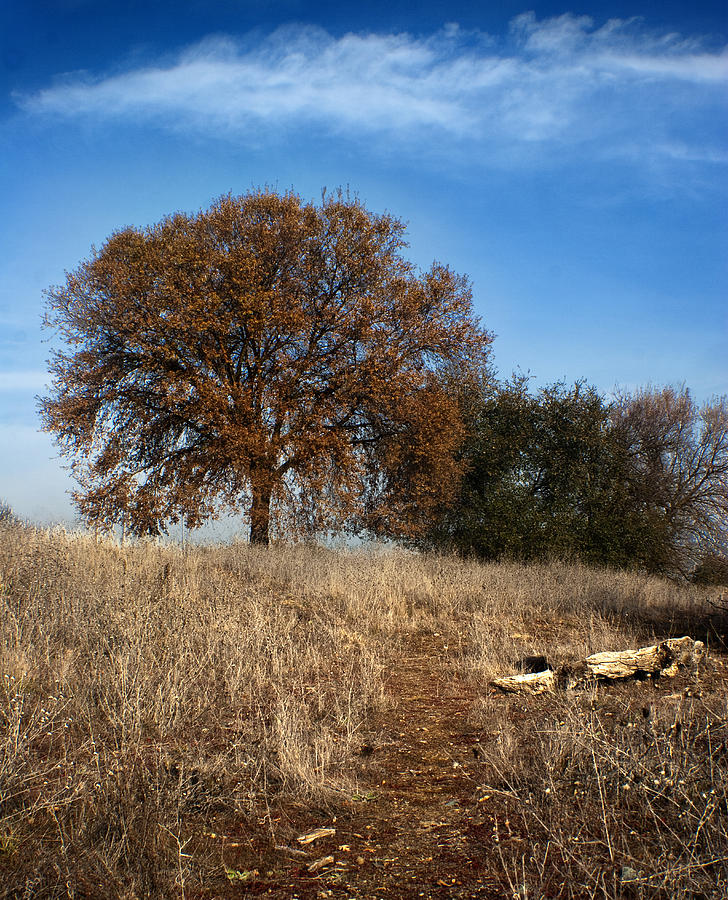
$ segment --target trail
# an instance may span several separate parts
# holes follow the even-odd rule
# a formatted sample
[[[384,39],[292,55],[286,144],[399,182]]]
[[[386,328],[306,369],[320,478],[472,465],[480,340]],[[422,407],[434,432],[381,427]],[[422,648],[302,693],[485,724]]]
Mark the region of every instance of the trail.
[[[454,898],[503,896],[500,887],[480,869],[478,847],[491,839],[492,822],[483,816],[479,805],[477,743],[473,729],[468,727],[468,710],[474,699],[472,689],[449,669],[445,639],[438,635],[410,635],[401,655],[393,661],[387,684],[389,702],[374,721],[371,732],[377,738],[363,748],[358,795],[336,819],[336,835],[316,843],[313,853],[319,859],[329,856],[334,858],[313,875],[303,863],[294,868],[285,888],[269,885],[255,894],[293,898],[328,897],[367,898]],[[331,823],[311,822],[312,826]]]

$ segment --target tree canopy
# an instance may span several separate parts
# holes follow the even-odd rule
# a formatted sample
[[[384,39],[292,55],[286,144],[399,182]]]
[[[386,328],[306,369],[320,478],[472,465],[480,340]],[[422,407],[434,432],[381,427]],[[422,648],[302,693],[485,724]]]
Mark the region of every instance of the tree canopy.
[[[618,398],[611,415],[614,430],[629,459],[629,478],[633,502],[642,512],[654,533],[662,535],[662,541],[655,541],[652,554],[646,561],[646,567],[653,571],[688,575],[703,559],[725,559],[728,542],[728,398],[724,396],[698,406],[687,388],[644,388]]]
[[[527,378],[516,378],[510,382],[476,389],[464,400],[468,434],[461,453],[466,467],[459,498],[436,522],[428,538],[432,543],[489,559],[507,557],[526,560],[554,557],[578,557],[593,562],[621,565],[629,561],[635,551],[636,532],[625,503],[624,458],[609,427],[609,408],[594,389],[579,382],[570,389],[560,383],[543,389],[537,396],[529,392]]]
[[[491,338],[474,317],[468,280],[438,262],[422,273],[403,256],[405,226],[393,215],[373,213],[344,193],[324,194],[319,205],[304,202],[296,193],[265,190],[224,197],[196,215],[177,213],[150,227],[121,229],[66,277],[66,283],[47,291],[47,321],[66,343],[51,359],[52,388],[41,402],[42,421],[71,461],[80,487],[73,498],[86,522],[109,527],[123,518],[136,534],[155,533],[181,518],[192,528],[224,507],[248,513],[252,541],[267,543],[272,528],[310,531],[331,527],[413,536],[426,526],[429,514],[453,492],[460,470],[455,457],[462,435],[458,403],[443,386],[442,372],[453,368],[463,373],[483,369]]]
[[[520,559],[571,558],[617,567],[635,567],[660,574],[710,577],[728,545],[728,405],[724,397],[699,407],[686,389],[644,389],[609,402],[586,383],[550,385],[535,395],[529,393],[527,379],[517,378],[505,384],[473,383],[460,385],[460,402],[468,432],[460,453],[465,472],[457,502],[436,517],[422,543],[492,559],[507,557]]]

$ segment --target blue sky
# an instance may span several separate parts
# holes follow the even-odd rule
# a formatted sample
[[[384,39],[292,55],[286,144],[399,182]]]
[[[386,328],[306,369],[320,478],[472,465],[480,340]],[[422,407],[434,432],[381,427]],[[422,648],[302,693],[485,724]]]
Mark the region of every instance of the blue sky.
[[[350,186],[372,210],[387,209],[409,222],[410,257],[424,267],[437,258],[470,276],[482,322],[495,333],[494,362],[504,377],[517,368],[534,373],[537,384],[584,378],[606,393],[616,387],[685,382],[700,400],[728,391],[727,241],[728,233],[728,21],[723,3],[662,1],[600,3],[450,2],[303,3],[296,0],[202,0],[102,2],[98,0],[6,0],[0,7],[0,448],[0,493],[21,515],[42,521],[71,519],[67,478],[49,437],[38,432],[34,396],[43,391],[49,336],[41,332],[42,293],[120,226],[148,224],[177,209],[197,210],[219,195],[268,184],[317,199],[323,187]]]

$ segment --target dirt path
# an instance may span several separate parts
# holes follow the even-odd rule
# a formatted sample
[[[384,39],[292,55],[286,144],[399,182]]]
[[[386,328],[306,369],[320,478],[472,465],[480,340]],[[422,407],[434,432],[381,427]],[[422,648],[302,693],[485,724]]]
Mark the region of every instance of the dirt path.
[[[359,896],[414,897],[456,897],[485,896],[486,887],[478,872],[473,843],[477,843],[477,784],[473,751],[476,740],[467,723],[467,711],[474,698],[467,686],[449,672],[442,638],[427,635],[414,638],[409,651],[398,660],[388,685],[394,705],[382,724],[381,740],[387,742],[370,774],[381,775],[376,814],[369,830],[373,850],[374,877],[364,869],[349,885],[359,889]]]
[[[478,846],[491,838],[492,823],[480,813],[477,774],[477,738],[467,722],[468,709],[474,698],[467,686],[453,675],[446,662],[447,648],[441,635],[414,635],[393,665],[387,685],[392,704],[373,722],[371,745],[363,745],[357,795],[333,820],[311,814],[307,824],[310,828],[332,826],[337,833],[310,844],[308,857],[279,861],[275,876],[250,885],[238,896],[314,897],[383,898],[454,898],[503,896],[499,886],[478,867]],[[328,857],[318,870],[311,872],[308,866]]]

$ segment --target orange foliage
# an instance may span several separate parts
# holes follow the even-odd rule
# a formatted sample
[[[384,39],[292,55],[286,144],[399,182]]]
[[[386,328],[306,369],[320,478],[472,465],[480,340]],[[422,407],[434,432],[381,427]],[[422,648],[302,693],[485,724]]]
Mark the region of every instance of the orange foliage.
[[[53,387],[41,404],[43,423],[73,462],[80,487],[74,498],[85,521],[107,527],[123,517],[136,533],[154,533],[182,517],[193,528],[223,505],[250,515],[252,541],[267,542],[273,521],[278,533],[343,528],[409,535],[421,530],[433,508],[450,497],[460,475],[453,457],[462,436],[456,403],[442,386],[441,373],[454,368],[463,374],[483,367],[491,339],[473,316],[469,283],[442,264],[420,274],[402,255],[404,226],[396,217],[373,214],[345,194],[324,195],[320,205],[303,202],[297,194],[259,190],[240,197],[224,196],[198,215],[175,214],[146,229],[124,228],[68,276],[64,285],[49,290],[47,321],[69,344],[52,359]]]

